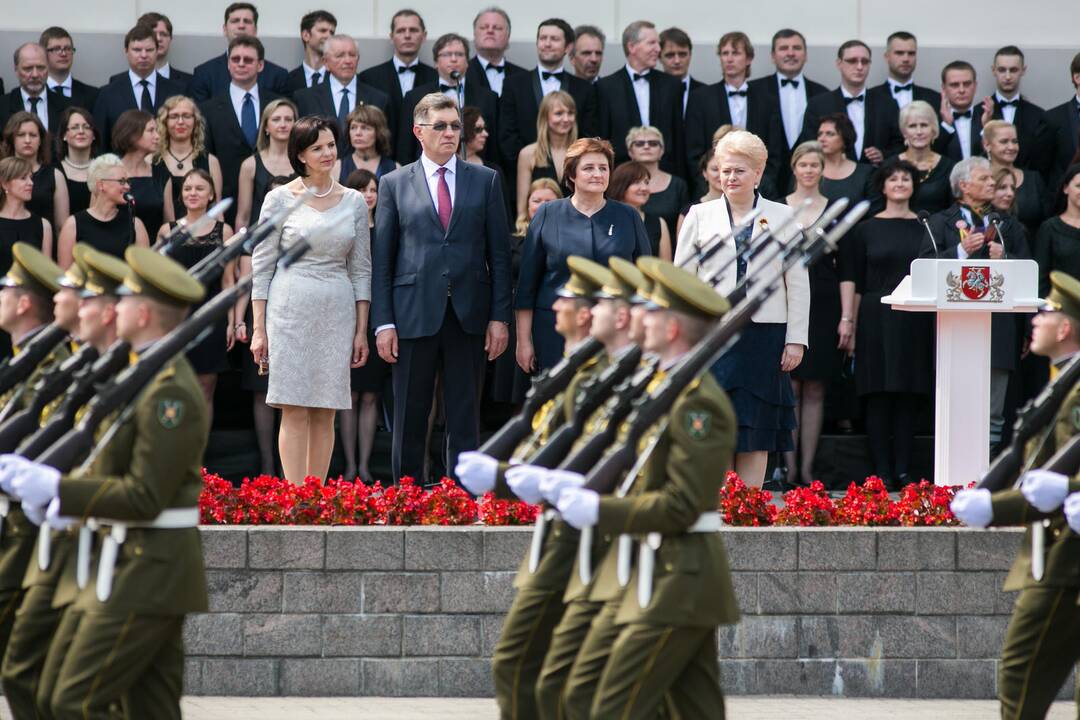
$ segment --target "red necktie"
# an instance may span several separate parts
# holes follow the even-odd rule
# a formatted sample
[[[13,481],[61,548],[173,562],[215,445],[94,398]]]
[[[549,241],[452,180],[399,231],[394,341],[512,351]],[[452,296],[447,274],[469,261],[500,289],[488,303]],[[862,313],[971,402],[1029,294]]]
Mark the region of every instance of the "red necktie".
[[[445,232],[449,226],[452,210],[452,202],[448,184],[445,177],[447,170],[445,167],[439,167],[437,171],[439,176],[437,194],[437,208],[440,221]]]

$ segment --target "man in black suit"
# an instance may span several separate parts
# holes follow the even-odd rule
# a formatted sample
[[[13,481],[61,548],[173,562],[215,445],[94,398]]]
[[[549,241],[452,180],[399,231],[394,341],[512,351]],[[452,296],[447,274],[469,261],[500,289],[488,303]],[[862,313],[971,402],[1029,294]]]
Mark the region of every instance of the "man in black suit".
[[[306,13],[302,18],[300,25],[300,36],[304,49],[304,59],[300,65],[289,72],[286,81],[286,93],[290,96],[301,90],[312,87],[327,79],[323,56],[325,41],[336,33],[337,21],[334,15],[324,9]]]
[[[196,66],[190,85],[190,94],[198,102],[202,102],[224,91],[230,82],[226,52]],[[258,16],[257,8],[249,2],[234,2],[227,7],[224,14],[223,33],[227,44],[240,35],[257,36]],[[259,84],[262,89],[281,95],[286,94],[287,70],[269,61],[264,61],[263,71],[259,74]]]
[[[575,76],[594,84],[598,81],[603,58],[606,41],[606,36],[598,27],[591,25],[580,25],[574,28],[575,42],[569,52],[569,56]]]
[[[436,374],[441,371],[443,400],[446,416],[446,468],[455,468],[458,453],[477,448],[480,387],[486,360],[493,360],[506,350],[511,309],[510,250],[500,181],[494,170],[456,158],[462,125],[455,100],[435,91],[416,102],[413,131],[422,148],[421,159],[384,176],[379,185],[372,277],[372,319],[379,356],[392,365],[394,399],[392,464],[394,479],[409,475],[423,482],[424,448]]]
[[[36,43],[26,43],[18,47],[14,54],[16,75],[20,85],[3,97],[0,107],[0,129],[4,126],[10,116],[18,112],[25,111],[35,114],[51,134],[56,132],[60,115],[69,104],[68,100],[61,95],[47,89],[47,65],[45,48]]]
[[[508,177],[516,177],[513,171],[521,149],[537,140],[536,123],[541,100],[551,92],[561,90],[571,95],[576,105],[578,136],[585,137],[595,134],[596,94],[594,86],[587,81],[573,76],[564,70],[563,61],[574,40],[573,29],[565,20],[554,18],[542,21],[538,27],[536,42],[538,63],[536,68],[526,73],[516,75],[506,81],[501,102],[499,143],[504,167]]]
[[[717,44],[724,80],[691,92],[686,115],[686,161],[688,167],[697,168],[702,156],[713,151],[712,136],[721,125],[729,124],[752,132],[764,142],[769,153],[764,174],[760,184],[760,193],[770,199],[777,199],[781,163],[784,156],[785,142],[778,104],[761,85],[753,87],[747,81],[754,54],[753,46],[747,34],[738,31],[725,34]],[[692,179],[701,191],[706,191],[699,176]]]
[[[150,25],[138,24],[125,35],[124,46],[129,68],[128,72],[119,76],[100,90],[93,109],[94,119],[104,148],[110,148],[112,128],[117,118],[124,112],[131,109],[141,109],[154,115],[168,97],[183,94],[183,89],[157,73],[155,69],[157,54],[157,40],[153,29]]]
[[[597,82],[599,108],[597,128],[599,136],[607,139],[613,144],[616,165],[629,159],[626,144],[627,133],[632,127],[649,125],[657,128],[663,136],[665,151],[660,163],[661,169],[678,174],[686,164],[676,156],[676,149],[682,147],[683,124],[681,114],[681,85],[678,80],[654,68],[660,53],[659,37],[654,24],[647,21],[636,21],[629,24],[622,33],[622,45],[626,61],[625,66]]]
[[[264,47],[256,37],[240,36],[229,43],[227,68],[231,78],[227,90],[199,106],[206,120],[206,151],[217,156],[222,172],[222,197],[238,197],[238,181],[241,164],[256,150],[259,122],[266,105],[280,97],[258,86],[258,77],[264,62]],[[235,203],[226,215],[231,224],[235,216]]]
[[[1053,164],[1055,135],[1046,120],[1045,110],[1021,96],[1020,89],[1021,80],[1026,71],[1025,59],[1022,51],[1016,46],[1004,46],[995,53],[992,69],[996,84],[994,96],[984,99],[984,105],[988,106],[992,103],[993,119],[1003,119],[1016,126],[1020,148],[1015,163],[1018,167],[1033,169],[1043,174],[1045,179],[1049,174]]]
[[[1076,93],[1063,103],[1047,111],[1047,121],[1052,127],[1056,135],[1055,149],[1056,153],[1050,186],[1052,191],[1056,192],[1058,180],[1064,171],[1070,166],[1080,147],[1080,52],[1073,57],[1070,66],[1070,74]]]
[[[959,60],[948,63],[942,70],[942,102],[940,106],[941,131],[933,146],[935,151],[957,161],[984,154],[981,137],[984,118],[989,119],[989,115],[982,106],[975,107],[974,102],[977,90],[977,76],[974,67],[966,61]]]
[[[71,104],[88,110],[92,109],[99,89],[76,79],[72,76],[72,68],[76,50],[71,35],[63,27],[53,26],[43,30],[38,43],[45,49],[48,72],[47,84],[48,89],[67,98]]]
[[[689,72],[692,56],[692,43],[687,33],[678,27],[671,27],[661,32],[659,38],[661,49],[659,58],[662,67],[665,72],[679,80],[682,85],[682,112],[685,119],[687,104],[690,92],[706,85],[702,82],[691,77]]]
[[[324,63],[329,76],[326,82],[298,91],[293,98],[302,116],[317,115],[336,120],[340,130],[338,141],[339,156],[344,157],[352,152],[349,141],[348,115],[360,104],[372,105],[379,108],[387,117],[388,128],[395,128],[397,118],[392,116],[389,98],[385,93],[358,80],[356,72],[359,61],[359,53],[356,41],[348,35],[335,35],[326,40],[324,47]]]
[[[807,60],[806,38],[798,31],[788,27],[775,32],[771,42],[771,58],[776,69],[775,73],[748,82],[751,95],[763,90],[779,110],[781,124],[784,135],[784,146],[778,165],[777,191],[784,194],[792,185],[792,175],[790,167],[791,154],[799,141],[803,126],[805,112],[810,98],[829,92],[825,86],[807,78],[802,73]]]
[[[495,6],[491,6],[480,11],[473,20],[474,46],[476,54],[468,64],[466,79],[476,87],[481,87],[494,92],[497,97],[502,98],[504,83],[517,74],[524,73],[525,69],[506,60],[505,55],[509,43],[511,28],[510,18],[506,11]]]
[[[188,94],[193,75],[172,67],[169,58],[173,33],[173,26],[170,19],[166,15],[156,12],[148,12],[141,15],[136,24],[145,24],[152,28],[158,44],[156,67],[158,75],[169,80],[176,86],[182,89],[182,94]],[[123,76],[127,73],[117,73],[110,77],[111,82]]]
[[[914,100],[927,101],[936,112],[941,106],[941,94],[932,89],[917,85],[912,80],[917,64],[917,38],[911,33],[904,31],[896,31],[888,37],[884,57],[888,66],[888,74],[885,82],[869,89],[866,94],[891,99],[901,109]]]
[[[437,81],[416,85],[403,99],[396,142],[396,161],[404,164],[412,161],[420,155],[420,147],[412,130],[414,109],[423,97],[431,93],[440,92],[458,102],[459,107],[472,106],[479,108],[491,138],[498,138],[498,97],[490,90],[471,81],[466,73],[469,49],[468,41],[463,37],[452,32],[438,38],[432,47],[437,75]],[[490,160],[496,160],[498,143],[488,142],[483,155]]]
[[[846,113],[854,125],[857,135],[855,146],[847,149],[849,159],[879,165],[885,157],[898,153],[903,149],[903,140],[899,131],[898,108],[894,102],[884,102],[882,97],[868,94],[865,87],[871,64],[870,48],[860,40],[849,40],[841,45],[838,51],[836,64],[841,76],[841,85],[837,89],[808,100],[801,140],[816,140],[819,118],[832,113]]]
[[[362,71],[359,76],[360,81],[386,93],[390,100],[391,111],[396,118],[402,118],[402,103],[404,96],[416,86],[437,82],[438,76],[434,68],[418,60],[418,55],[427,36],[424,22],[421,16],[413,10],[404,9],[395,13],[391,20],[390,39],[394,47],[394,54],[390,60]],[[395,125],[391,125],[391,132],[396,134],[400,129]]]

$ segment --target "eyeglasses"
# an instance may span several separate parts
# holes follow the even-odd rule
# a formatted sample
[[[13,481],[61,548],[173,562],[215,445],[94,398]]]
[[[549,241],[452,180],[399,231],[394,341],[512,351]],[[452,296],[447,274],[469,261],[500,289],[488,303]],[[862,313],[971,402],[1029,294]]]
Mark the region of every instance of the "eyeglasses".
[[[437,54],[437,58],[463,58],[468,55],[463,51],[444,51]]]
[[[661,141],[656,139],[648,139],[646,140],[636,140],[631,142],[631,146],[637,148],[643,148],[645,147],[656,148],[662,145]]]
[[[64,55],[76,53],[76,48],[73,46],[59,46],[47,48],[46,52],[50,54]]]
[[[102,181],[111,182],[115,182],[121,185],[126,186],[130,186],[130,179],[126,178],[101,178]]]
[[[480,125],[482,126],[476,126],[474,129],[475,134],[488,133],[488,129],[484,126]]]
[[[259,62],[258,58],[246,56],[233,56],[229,58],[229,62],[239,65],[253,65]]]
[[[169,113],[166,117],[168,121],[185,121],[189,122],[194,121],[195,115],[191,113]]]
[[[462,129],[462,124],[459,122],[454,122],[448,123],[440,121],[435,123],[418,123],[419,126],[424,127],[430,127],[435,131],[440,133],[446,131],[448,127],[455,132],[460,132]]]
[[[871,60],[867,58],[846,58],[841,61],[849,65],[868,66],[871,64]]]

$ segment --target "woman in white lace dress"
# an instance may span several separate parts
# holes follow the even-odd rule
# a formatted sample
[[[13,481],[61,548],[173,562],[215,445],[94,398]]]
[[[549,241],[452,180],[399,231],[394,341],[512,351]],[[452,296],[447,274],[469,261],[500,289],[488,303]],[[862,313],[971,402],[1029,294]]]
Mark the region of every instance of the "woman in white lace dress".
[[[338,155],[332,123],[310,116],[297,122],[290,135],[288,155],[299,178],[266,194],[261,215],[267,218],[310,189],[313,194],[289,217],[280,233],[273,235],[256,248],[252,258],[254,279],[252,291],[254,326],[250,348],[255,360],[269,369],[267,404],[283,410],[278,442],[284,474],[291,482],[302,483],[307,476],[326,477],[333,447],[335,410],[350,408],[350,368],[363,366],[368,356],[367,332],[371,269],[368,211],[362,195],[335,182],[333,170]],[[286,270],[277,269],[274,260],[280,250],[304,239],[312,246],[303,257]]]

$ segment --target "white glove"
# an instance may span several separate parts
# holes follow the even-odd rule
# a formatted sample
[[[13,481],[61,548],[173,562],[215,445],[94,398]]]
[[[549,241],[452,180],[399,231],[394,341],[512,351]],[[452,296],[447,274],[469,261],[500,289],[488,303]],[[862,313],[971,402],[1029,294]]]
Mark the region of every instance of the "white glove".
[[[511,490],[523,501],[530,504],[535,504],[540,502],[542,498],[540,487],[541,482],[551,471],[546,468],[525,464],[510,467],[506,473],[506,481]]]
[[[12,482],[12,492],[25,503],[31,505],[46,506],[58,493],[60,477],[60,472],[49,466],[28,461],[27,466],[18,472]]]
[[[16,475],[32,463],[24,457],[17,454],[10,453],[0,455],[0,489],[7,494],[12,495],[12,482]]]
[[[1064,511],[1070,528],[1076,533],[1080,534],[1080,492],[1071,494],[1067,497],[1064,503]]]
[[[950,508],[956,517],[969,527],[984,528],[988,526],[993,516],[990,491],[986,489],[966,489],[958,491],[953,499]]]
[[[45,516],[45,518],[50,528],[54,530],[61,531],[65,530],[74,525],[78,522],[76,518],[60,515],[60,501],[58,497],[54,497],[48,506]]]
[[[42,505],[31,505],[23,502],[22,506],[22,510],[27,519],[36,526],[40,526],[45,521],[46,513],[46,508]]]
[[[1068,493],[1068,477],[1062,474],[1046,470],[1036,469],[1024,473],[1021,482],[1021,491],[1026,500],[1037,509],[1045,513],[1055,510],[1063,503]]]
[[[599,494],[592,490],[576,487],[567,487],[562,490],[557,501],[557,507],[563,519],[575,528],[580,529],[596,525],[598,521],[599,507]]]
[[[498,468],[498,461],[483,453],[475,451],[467,451],[459,454],[455,469],[455,473],[462,484],[471,494],[480,496],[494,489]]]
[[[586,478],[579,473],[563,470],[552,470],[541,480],[540,491],[546,501],[555,506],[562,490],[569,487],[583,487]]]

